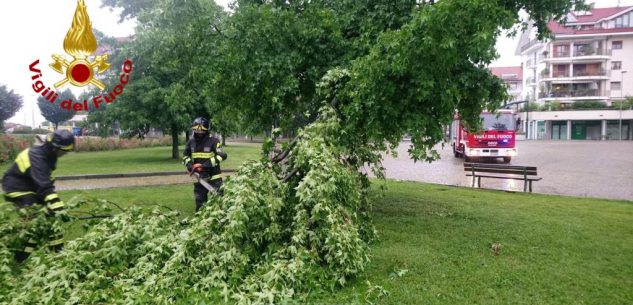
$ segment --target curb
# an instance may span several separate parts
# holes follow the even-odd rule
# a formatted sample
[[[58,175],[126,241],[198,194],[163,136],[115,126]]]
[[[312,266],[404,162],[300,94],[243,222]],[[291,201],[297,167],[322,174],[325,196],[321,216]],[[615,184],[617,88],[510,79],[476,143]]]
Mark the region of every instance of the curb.
[[[84,175],[66,176],[62,176],[56,177],[56,181],[76,180],[91,179],[101,179],[124,178],[151,177],[158,176],[183,175],[187,173],[184,171],[165,171],[163,172],[158,172],[136,173],[110,174],[90,174]],[[230,173],[236,171],[233,169],[222,170],[222,173]]]
[[[103,179],[126,178],[148,177],[161,176],[182,175],[186,174],[186,171],[165,171],[163,172],[132,173],[112,174],[88,174],[84,175],[64,176],[55,177],[56,181],[80,180],[87,179]],[[227,173],[232,173],[236,171],[233,169],[225,169],[227,170],[222,170],[222,174]],[[0,179],[0,183],[3,181]]]

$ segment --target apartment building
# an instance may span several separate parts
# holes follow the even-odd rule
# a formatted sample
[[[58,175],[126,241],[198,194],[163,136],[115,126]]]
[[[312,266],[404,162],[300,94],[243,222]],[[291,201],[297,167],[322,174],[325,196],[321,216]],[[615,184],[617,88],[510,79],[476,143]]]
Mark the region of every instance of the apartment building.
[[[512,97],[510,101],[518,101],[522,96],[523,88],[523,84],[522,80],[523,76],[523,70],[521,66],[513,66],[509,67],[494,67],[490,68],[492,74],[498,77],[504,81],[508,86],[508,94]]]
[[[545,41],[534,40],[535,29],[530,29],[522,35],[517,51],[522,56],[523,66],[523,89],[522,98],[534,102],[541,107],[523,114],[524,129],[529,139],[593,140],[633,140],[633,111],[626,104],[620,103],[627,97],[633,96],[633,6],[627,7],[595,8],[590,11],[570,13],[567,17],[567,24],[562,24],[552,21],[547,25],[553,34],[553,39]]]

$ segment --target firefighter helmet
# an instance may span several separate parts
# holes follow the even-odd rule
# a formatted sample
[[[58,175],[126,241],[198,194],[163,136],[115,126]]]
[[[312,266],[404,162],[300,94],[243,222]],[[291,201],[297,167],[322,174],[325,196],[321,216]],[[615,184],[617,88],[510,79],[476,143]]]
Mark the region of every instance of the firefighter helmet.
[[[192,129],[195,135],[196,134],[204,134],[209,133],[211,126],[210,122],[206,119],[202,117],[196,117],[192,123]]]
[[[74,150],[75,138],[72,132],[65,130],[56,130],[55,132],[47,136],[47,141],[54,147],[61,150],[66,151],[70,151]]]

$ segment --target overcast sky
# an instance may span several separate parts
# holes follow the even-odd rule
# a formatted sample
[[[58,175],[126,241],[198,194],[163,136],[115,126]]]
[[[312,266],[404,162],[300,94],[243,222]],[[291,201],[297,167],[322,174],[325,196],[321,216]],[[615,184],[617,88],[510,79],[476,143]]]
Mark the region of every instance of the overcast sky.
[[[3,43],[0,59],[0,82],[23,97],[24,103],[22,108],[16,115],[7,121],[34,126],[38,125],[45,120],[40,116],[36,101],[38,95],[34,93],[31,87],[32,81],[28,66],[36,59],[40,60],[39,68],[42,70],[44,83],[50,86],[61,79],[62,75],[58,74],[48,67],[52,54],[60,54],[67,55],[63,49],[63,40],[71,24],[77,1],[73,0],[29,0],[11,1],[3,0],[0,4],[0,28],[2,33],[0,38]],[[132,35],[134,31],[134,22],[118,23],[118,14],[106,8],[100,8],[101,0],[85,0],[89,16],[94,28],[99,30],[110,36],[121,37]],[[520,58],[514,56],[517,40],[503,37],[498,44],[498,50],[501,56],[492,66],[501,66],[520,65]],[[607,7],[619,5],[626,6],[633,5],[633,0],[588,0],[595,3],[597,7]],[[221,5],[225,6],[231,0],[215,0]]]

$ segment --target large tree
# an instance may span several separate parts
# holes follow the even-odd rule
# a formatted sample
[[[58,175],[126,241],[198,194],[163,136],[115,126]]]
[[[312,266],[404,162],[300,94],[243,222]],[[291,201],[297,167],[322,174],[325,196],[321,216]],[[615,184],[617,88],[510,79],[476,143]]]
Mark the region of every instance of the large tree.
[[[223,10],[212,2],[203,0],[186,1],[182,0],[162,0],[147,6],[137,1],[115,1],[111,5],[133,8],[129,11],[138,21],[135,38],[121,53],[131,57],[134,63],[134,71],[131,79],[124,92],[114,104],[108,106],[107,114],[99,114],[106,120],[120,122],[122,128],[132,130],[143,130],[150,126],[156,126],[171,133],[173,138],[172,149],[172,158],[179,158],[178,145],[178,135],[189,127],[193,117],[201,115],[207,116],[221,111],[209,99],[205,84],[211,81],[210,68],[217,57],[217,50],[214,46],[218,33],[212,26],[217,24],[223,15]],[[123,19],[126,13],[122,13]]]
[[[37,102],[41,114],[45,119],[53,124],[55,129],[59,128],[58,127],[59,123],[70,120],[74,116],[76,112],[73,110],[68,110],[61,108],[60,102],[69,99],[73,101],[77,101],[74,95],[70,89],[67,89],[62,92],[59,95],[56,103],[52,103],[48,100],[41,96],[38,97]]]
[[[442,126],[449,123],[456,110],[474,128],[478,122],[478,114],[484,109],[493,109],[507,98],[503,83],[488,72],[487,67],[497,56],[495,44],[502,31],[526,23],[519,16],[520,11],[528,12],[539,30],[540,38],[547,35],[546,23],[552,19],[560,20],[576,5],[582,5],[582,0],[564,1],[519,0],[427,1],[404,0],[394,1],[267,1],[239,0],[235,13],[224,24],[223,60],[214,90],[232,99],[254,124],[290,128],[297,117],[304,117],[300,122],[308,123],[316,118],[316,110],[325,102],[334,106],[344,130],[340,139],[355,151],[365,150],[363,161],[378,161],[379,152],[396,146],[405,133],[413,136],[411,152],[414,159],[431,159],[435,157],[432,147],[442,139]],[[320,79],[324,81],[318,95],[316,85]]]
[[[4,122],[8,119],[14,116],[17,111],[21,108],[23,103],[22,98],[19,94],[15,94],[13,90],[8,90],[5,84],[0,84],[0,131],[4,130]]]

